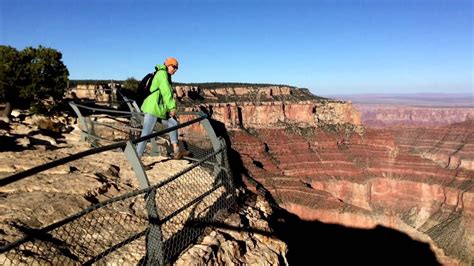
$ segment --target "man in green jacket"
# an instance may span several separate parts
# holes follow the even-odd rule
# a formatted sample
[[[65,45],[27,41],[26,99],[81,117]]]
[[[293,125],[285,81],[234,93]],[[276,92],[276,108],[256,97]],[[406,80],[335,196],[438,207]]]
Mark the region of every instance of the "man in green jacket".
[[[173,92],[171,84],[171,76],[177,72],[178,68],[178,61],[174,58],[167,58],[164,63],[164,65],[158,64],[156,67],[156,73],[154,76],[150,89],[150,94],[144,101],[141,107],[141,111],[145,113],[143,127],[141,134],[141,137],[151,134],[158,119],[159,119],[161,123],[169,128],[178,125],[176,118],[176,102],[173,96]],[[180,159],[184,156],[188,156],[189,152],[185,150],[180,150],[178,143],[178,135],[177,130],[169,132],[171,146],[172,144],[175,159]],[[137,152],[140,157],[143,153],[148,141],[141,141],[137,147]]]

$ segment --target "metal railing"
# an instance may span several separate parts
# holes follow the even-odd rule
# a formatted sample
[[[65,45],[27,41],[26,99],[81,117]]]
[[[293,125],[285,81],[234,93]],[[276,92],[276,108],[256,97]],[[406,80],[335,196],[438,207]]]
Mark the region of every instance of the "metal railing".
[[[102,115],[104,110],[72,103],[72,107],[78,115],[84,138],[99,147],[88,150],[0,179],[0,186],[5,186],[51,168],[95,154],[119,149],[123,152],[140,184],[141,188],[93,205],[81,211],[41,228],[32,228],[25,226],[20,222],[9,224],[17,231],[22,233],[15,239],[1,239],[0,256],[0,264],[5,265],[32,264],[51,264],[55,265],[72,264],[132,264],[161,265],[171,261],[198,236],[202,233],[205,227],[196,225],[214,222],[218,216],[235,202],[235,190],[228,161],[225,142],[221,138],[217,138],[205,114],[199,113],[184,113],[181,117],[189,116],[180,125],[157,132],[144,137],[115,142],[104,146],[99,142],[104,138],[94,138],[93,126],[99,125],[87,121],[93,121],[94,117],[82,115],[81,108]],[[164,137],[166,133],[178,129],[184,133],[180,136],[194,156],[186,158],[190,163],[178,172],[152,184],[142,163],[135,150],[135,144],[144,140],[151,140]],[[116,111],[116,114],[134,117],[139,121],[141,113],[132,110],[127,112]]]

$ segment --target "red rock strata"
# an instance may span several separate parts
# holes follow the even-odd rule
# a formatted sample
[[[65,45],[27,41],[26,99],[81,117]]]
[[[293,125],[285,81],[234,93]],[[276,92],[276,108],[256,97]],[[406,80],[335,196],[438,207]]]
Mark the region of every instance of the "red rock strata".
[[[281,127],[285,123],[289,123],[307,126],[317,126],[323,124],[339,124],[350,123],[356,125],[361,125],[360,114],[347,102],[322,98],[313,95],[306,89],[302,89],[286,86],[242,86],[211,88],[201,88],[197,86],[176,86],[176,96],[180,101],[181,106],[187,106],[186,111],[203,110],[215,119],[223,123],[228,128],[264,128]],[[200,99],[199,104],[195,99]]]
[[[474,172],[473,168],[474,152],[473,122],[469,120],[458,124],[446,125],[455,122],[464,121],[468,109],[452,110],[433,110],[419,114],[408,110],[397,109],[382,113],[383,119],[398,122],[407,119],[417,124],[432,125],[433,118],[442,114],[449,123],[435,127],[410,127],[361,129],[361,116],[350,103],[319,98],[304,90],[277,86],[260,88],[251,87],[247,88],[233,87],[207,90],[191,86],[178,89],[178,95],[185,102],[186,97],[200,95],[205,102],[189,104],[187,110],[202,110],[224,125],[229,133],[233,149],[237,151],[248,173],[264,186],[281,205],[303,219],[342,224],[349,227],[372,228],[378,225],[386,226],[406,233],[415,239],[429,243],[442,264],[472,263],[473,258],[474,234]],[[372,115],[379,115],[375,108]],[[362,109],[362,116],[366,115]]]
[[[390,129],[397,138],[397,143],[400,148],[421,156],[432,160],[443,166],[451,169],[462,168],[474,171],[474,120],[470,119],[460,123],[455,123],[450,125],[426,128],[427,127],[410,127],[394,128]]]
[[[243,163],[251,175],[264,185],[280,203],[290,211],[297,214],[304,219],[316,219],[326,222],[337,223],[352,227],[371,228],[378,224],[390,227],[407,233],[414,238],[431,243],[437,254],[439,260],[444,263],[460,261],[467,262],[472,261],[472,250],[474,226],[474,173],[471,167],[474,156],[473,148],[472,120],[443,128],[430,134],[432,130],[419,128],[385,130],[369,129],[362,135],[354,134],[330,134],[315,129],[312,136],[295,134],[283,129],[258,129],[250,134],[242,130],[232,132],[232,146],[240,153]],[[457,159],[441,160],[450,156]]]
[[[474,109],[471,102],[471,107],[433,107],[427,106],[423,107],[419,107],[404,105],[380,104],[354,104],[355,108],[360,112],[364,125],[370,126],[384,127],[406,125],[413,125],[417,126],[421,125],[426,126],[434,126],[447,125],[464,121],[470,118],[474,118]]]

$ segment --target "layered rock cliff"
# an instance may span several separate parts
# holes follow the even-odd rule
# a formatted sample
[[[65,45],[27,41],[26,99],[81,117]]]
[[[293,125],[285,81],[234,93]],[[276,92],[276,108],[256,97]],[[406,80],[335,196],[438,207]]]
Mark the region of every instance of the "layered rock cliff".
[[[457,124],[440,127],[411,127],[384,129],[362,129],[360,116],[350,103],[320,98],[312,95],[307,91],[295,88],[283,89],[276,87],[262,89],[254,88],[227,88],[206,90],[195,87],[178,88],[178,93],[191,109],[200,109],[209,113],[211,118],[225,124],[233,147],[240,156],[234,160],[241,160],[247,174],[255,179],[271,192],[280,205],[305,220],[317,220],[327,223],[335,223],[349,227],[370,228],[381,225],[406,233],[412,238],[429,244],[438,261],[445,264],[471,263],[473,251],[474,173],[472,168],[474,137],[472,121],[468,120]],[[430,126],[439,112],[417,113],[412,110],[408,113],[399,112],[379,114],[393,117],[393,121],[410,117],[414,121],[427,121]],[[466,110],[443,110],[443,114],[449,122],[460,121],[459,117],[468,117]],[[196,96],[193,101],[189,101],[189,94]]]
[[[409,125],[434,126],[448,125],[454,123],[462,122],[468,119],[474,119],[474,107],[472,107],[473,102],[469,108],[469,106],[451,107],[421,106],[396,105],[386,104],[354,104],[355,108],[361,113],[361,117],[364,125],[373,127],[374,126],[383,127]]]
[[[460,167],[452,169],[442,167],[436,162],[412,152],[410,147],[405,146],[403,137],[399,138],[390,132],[368,130],[364,135],[353,134],[349,136],[341,134],[333,135],[317,129],[311,137],[280,130],[256,130],[252,135],[242,131],[232,133],[233,146],[240,154],[243,162],[250,174],[266,187],[285,208],[304,219],[335,223],[358,228],[372,228],[377,225],[383,225],[406,233],[413,238],[432,244],[432,249],[436,251],[440,262],[446,263],[458,260],[468,262],[472,260],[473,210],[474,189],[473,184],[474,173],[470,170]],[[471,135],[466,127],[461,141],[468,141]],[[466,153],[473,159],[474,154],[466,149]]]
[[[315,127],[327,125],[350,124],[357,126],[361,124],[360,116],[350,103],[318,97],[313,95],[306,89],[284,86],[270,86],[262,87],[250,86],[244,87],[202,88],[194,86],[177,86],[176,93],[178,98],[187,110],[201,110],[207,113],[214,119],[223,123],[228,129],[241,128],[281,128],[291,124],[301,127]]]

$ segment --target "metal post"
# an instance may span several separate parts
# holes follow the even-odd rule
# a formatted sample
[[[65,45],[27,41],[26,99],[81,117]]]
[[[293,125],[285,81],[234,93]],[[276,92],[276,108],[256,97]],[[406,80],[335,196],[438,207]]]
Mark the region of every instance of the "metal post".
[[[221,137],[217,137],[214,130],[211,125],[207,117],[206,119],[205,119],[201,121],[202,125],[206,131],[211,141],[214,151],[218,151],[220,148],[225,146],[225,142]],[[222,155],[225,151],[224,149],[221,153],[216,155],[216,158],[217,164],[214,165],[214,175],[217,176],[224,166],[223,163],[224,163]],[[197,114],[201,115],[205,115],[204,113],[200,112]]]
[[[88,133],[89,133],[89,129],[87,124],[82,114],[79,109],[73,102],[69,101],[69,104],[76,114],[78,118],[80,126],[81,124],[83,128],[81,132],[81,140],[84,141],[86,140],[87,136],[84,131],[84,130]]]
[[[133,118],[142,125],[143,125],[143,114],[135,101],[133,100],[128,99],[126,96],[122,96],[124,99],[131,113],[132,118]]]
[[[156,205],[156,189],[154,189],[145,195],[146,207],[148,213],[149,225],[149,231],[146,237],[146,255],[145,257],[146,265],[164,265],[164,246],[160,223],[160,219]],[[140,159],[137,153],[135,147],[131,141],[128,141],[124,151],[125,155],[129,161],[139,181],[141,188],[146,188],[150,186],[150,184]]]
[[[79,121],[79,124],[82,125],[81,134],[81,140],[84,141],[89,141],[93,147],[97,147],[100,146],[98,141],[95,137],[94,125],[90,117],[84,117],[74,102],[70,101],[69,104],[74,111],[78,117]]]
[[[228,158],[228,153],[227,146],[224,139],[222,138],[221,137],[221,141],[223,149],[221,155],[223,159],[223,166],[222,164],[223,169],[226,173],[228,178],[228,186],[226,186],[228,190],[230,190],[231,195],[235,198],[237,197],[235,188],[234,183],[234,179]]]
[[[206,119],[202,120],[201,122],[203,126],[211,140],[212,145],[214,150],[215,151],[219,150],[221,146],[219,141],[209,121],[207,117]],[[197,114],[201,115],[205,115],[206,114],[200,112]]]
[[[140,108],[136,102],[136,101],[133,100],[132,104],[135,109],[135,112],[141,112]]]
[[[125,155],[130,163],[133,170],[139,182],[140,186],[141,189],[149,187],[150,185],[149,181],[146,174],[145,170],[137,153],[135,147],[131,141],[127,141],[127,143],[124,151]]]

